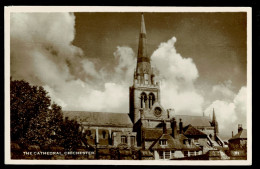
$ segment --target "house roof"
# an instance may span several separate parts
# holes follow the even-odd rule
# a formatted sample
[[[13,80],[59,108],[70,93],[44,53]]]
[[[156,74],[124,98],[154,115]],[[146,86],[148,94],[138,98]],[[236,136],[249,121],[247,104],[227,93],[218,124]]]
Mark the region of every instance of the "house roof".
[[[180,150],[183,149],[183,143],[178,139],[174,139],[171,135],[167,134],[162,134],[161,137],[160,137],[155,141],[154,142],[150,147],[149,149],[176,149]],[[162,140],[163,139],[167,140],[167,145],[160,145],[159,140]]]
[[[184,144],[183,140],[188,138],[181,134],[176,138],[174,138],[169,134],[162,134],[157,140],[153,142],[153,144],[148,148],[151,149],[156,149],[173,150],[200,150],[200,147],[196,146],[194,143],[188,144]],[[167,140],[167,145],[160,145],[159,140]]]
[[[187,137],[182,134],[178,134],[178,139],[182,141],[188,139]]]
[[[184,134],[186,136],[206,136],[204,137],[208,136],[204,133],[195,128],[190,124],[189,125],[183,128]]]
[[[210,117],[206,116],[198,116],[182,115],[175,115],[175,117],[177,124],[179,124],[180,120],[181,119],[183,123],[183,126],[186,126],[190,124],[193,126],[198,127],[207,126],[211,126],[210,121],[211,123],[211,121]],[[180,125],[176,125],[178,126]]]
[[[234,136],[230,139],[228,140],[241,139],[247,139],[247,129],[243,129],[243,130],[239,132]]]
[[[147,140],[157,140],[163,133],[163,132],[162,128],[158,128],[160,129],[146,129],[142,130],[144,131],[144,139]],[[167,129],[167,134],[171,134],[172,132],[172,130],[171,129]]]
[[[67,117],[71,120],[73,119],[83,124],[97,126],[106,126],[125,127],[132,127],[133,125],[128,113],[119,113],[101,112],[96,112],[78,111],[63,111],[64,118]]]

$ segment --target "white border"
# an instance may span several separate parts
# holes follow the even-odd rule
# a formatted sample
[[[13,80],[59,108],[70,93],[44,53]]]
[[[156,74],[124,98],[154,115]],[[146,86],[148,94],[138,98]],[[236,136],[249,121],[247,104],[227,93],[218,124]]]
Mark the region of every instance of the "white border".
[[[10,7],[5,7],[5,68],[5,164],[41,164],[45,165],[50,164],[57,164],[80,165],[84,164],[93,165],[252,165],[252,30],[252,9],[249,7],[99,7],[95,6],[91,7],[75,6],[70,7],[66,6],[63,7],[59,6],[39,6],[35,7],[31,6],[14,6]],[[248,155],[247,160],[228,160],[204,161],[200,160],[196,161],[184,160],[178,161],[174,160],[170,161],[148,160],[135,160],[131,161],[125,160],[12,160],[10,157],[10,13],[14,12],[247,12],[247,120],[248,142]]]

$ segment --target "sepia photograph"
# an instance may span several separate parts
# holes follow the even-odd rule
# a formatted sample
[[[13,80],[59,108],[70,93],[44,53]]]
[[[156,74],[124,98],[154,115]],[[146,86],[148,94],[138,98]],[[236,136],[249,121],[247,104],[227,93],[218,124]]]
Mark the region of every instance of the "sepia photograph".
[[[5,154],[6,164],[98,164],[159,165],[210,165],[252,165],[252,117],[251,26],[251,8],[245,7],[222,8],[196,7],[56,7],[15,7],[5,7]]]

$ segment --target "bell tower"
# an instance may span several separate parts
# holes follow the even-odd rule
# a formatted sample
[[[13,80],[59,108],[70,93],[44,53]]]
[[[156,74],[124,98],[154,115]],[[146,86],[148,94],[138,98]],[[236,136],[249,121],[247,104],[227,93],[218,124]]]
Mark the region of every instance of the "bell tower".
[[[159,83],[156,83],[154,79],[155,77],[153,70],[152,66],[151,68],[150,58],[147,54],[147,47],[146,30],[145,25],[144,16],[142,13],[141,18],[141,28],[139,37],[139,41],[137,59],[137,64],[136,68],[134,72],[133,84],[134,85],[129,88],[129,93],[130,101],[129,99],[130,107],[130,115],[134,125],[139,120],[144,110],[151,109],[153,104],[156,102],[160,102],[160,90]]]

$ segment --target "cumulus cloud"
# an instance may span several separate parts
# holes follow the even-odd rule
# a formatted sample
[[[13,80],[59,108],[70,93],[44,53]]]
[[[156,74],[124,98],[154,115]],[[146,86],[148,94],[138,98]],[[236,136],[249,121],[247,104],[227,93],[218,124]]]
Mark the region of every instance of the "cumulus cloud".
[[[94,63],[90,61],[80,48],[72,45],[75,34],[75,16],[71,13],[13,13],[11,16],[11,76],[15,79],[23,79],[34,85],[42,85],[49,93],[53,101],[61,105],[66,110],[78,110],[101,111],[128,112],[128,86],[120,83],[116,83],[112,80],[108,80],[104,78],[106,70],[97,70]],[[133,51],[126,47],[118,47],[116,52],[114,53],[115,57],[119,62],[115,68],[115,71],[120,73],[122,77],[129,73],[128,68],[134,60]]]
[[[134,51],[129,47],[122,47],[118,46],[116,51],[114,53],[114,57],[117,62],[118,62],[117,66],[115,68],[116,77],[119,78],[116,80],[120,80],[123,84],[124,83],[126,82],[129,86],[133,80],[133,74],[136,62],[136,59]]]
[[[199,73],[195,64],[191,58],[184,58],[177,52],[174,46],[176,42],[176,38],[174,37],[169,40],[160,44],[157,50],[155,50],[151,57],[152,63],[158,70],[158,79],[161,83],[161,102],[165,108],[174,108],[177,114],[198,115],[202,115],[204,105],[205,105],[204,97],[196,88],[194,84],[199,76]],[[231,131],[237,132],[237,125],[241,124],[246,127],[246,107],[247,103],[246,98],[246,87],[242,87],[238,93],[233,92],[232,80],[227,80],[212,87],[211,94],[212,98],[218,98],[214,101],[204,110],[205,114],[212,117],[213,107],[215,111],[219,125],[220,134],[225,138],[231,138]]]
[[[60,76],[66,76],[67,80],[69,80],[79,76],[83,81],[85,77],[81,75],[82,73],[82,65],[78,63],[83,53],[81,49],[71,44],[74,38],[75,30],[74,31],[75,19],[75,15],[68,13],[32,13],[34,14],[26,13],[11,13],[11,73],[13,77],[17,77],[27,79],[31,82],[45,84],[42,80],[46,76],[51,76],[53,69],[47,69],[52,68],[59,70]],[[38,75],[39,66],[45,75]]]
[[[152,63],[158,70],[158,75],[161,82],[161,101],[163,105],[167,108],[174,108],[178,113],[185,114],[202,114],[202,105],[204,100],[203,96],[199,94],[199,93],[194,86],[194,83],[199,76],[199,74],[196,66],[192,59],[193,58],[185,58],[180,55],[176,50],[174,45],[176,42],[176,38],[174,37],[165,42],[161,43],[158,48],[158,49],[154,51],[151,57]]]
[[[230,80],[228,80],[223,83],[216,85],[215,84],[212,88],[212,94],[216,95],[214,96],[218,98],[229,99],[229,100],[234,98],[235,94],[232,90],[232,81]]]
[[[233,99],[231,101],[223,100],[216,100],[209,106],[205,109],[205,114],[207,115],[211,114],[211,118],[213,109],[214,108],[217,120],[218,120],[220,133],[226,138],[230,138],[231,137],[231,133],[233,130],[235,135],[237,132],[237,125],[241,123],[243,127],[246,128],[247,123],[247,89],[244,85],[239,91],[238,93],[234,95]]]

